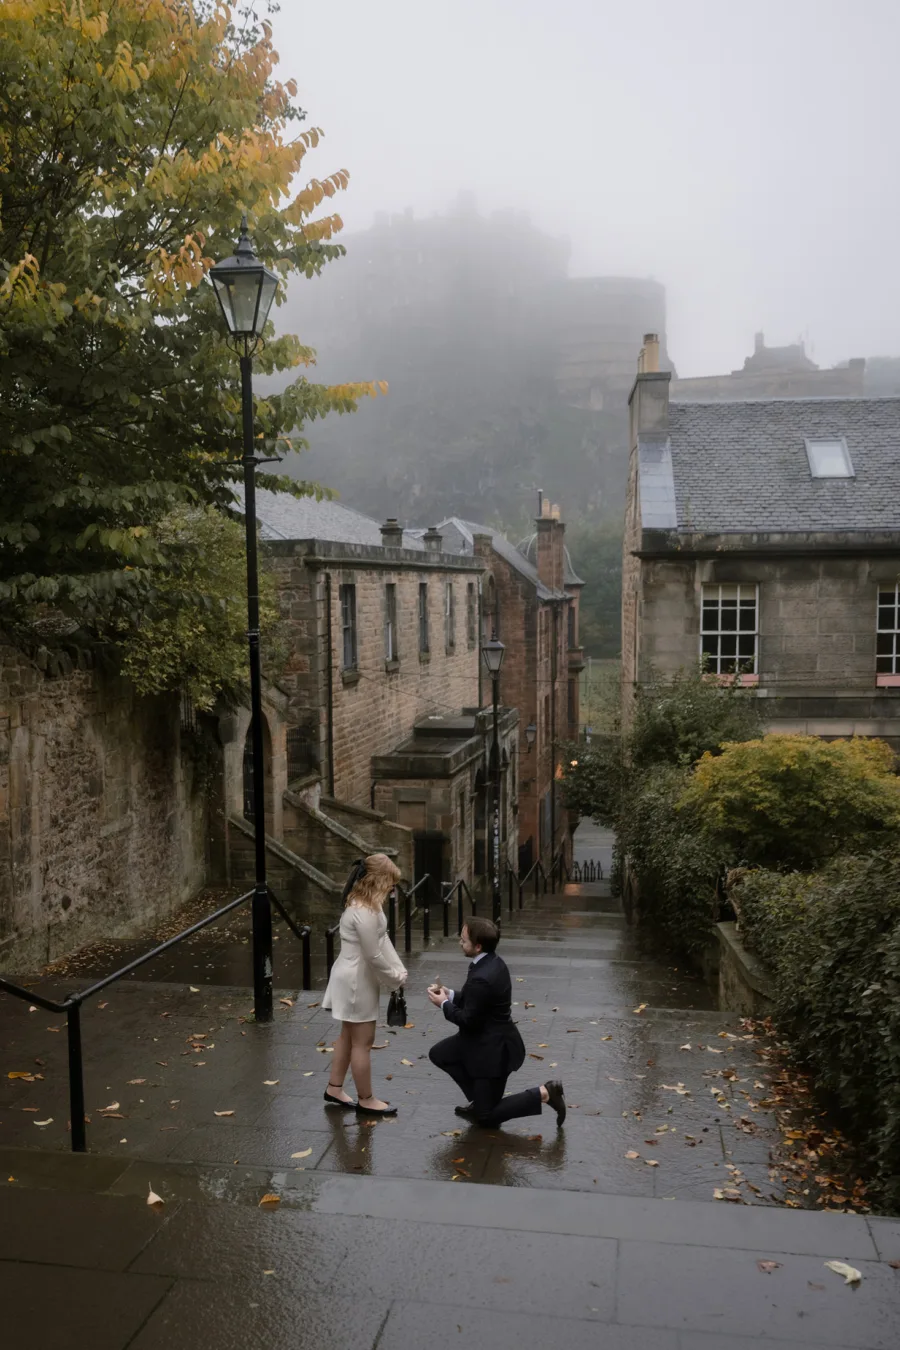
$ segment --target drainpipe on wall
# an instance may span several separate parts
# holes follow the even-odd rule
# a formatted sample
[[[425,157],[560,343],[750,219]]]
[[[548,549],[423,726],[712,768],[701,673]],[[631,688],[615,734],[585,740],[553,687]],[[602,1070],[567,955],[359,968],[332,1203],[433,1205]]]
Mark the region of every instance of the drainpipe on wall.
[[[333,798],[335,793],[333,702],[333,669],[331,643],[332,637],[332,579],[330,573],[325,573],[326,593],[326,634],[324,646],[325,669],[326,677],[328,784],[329,796]]]

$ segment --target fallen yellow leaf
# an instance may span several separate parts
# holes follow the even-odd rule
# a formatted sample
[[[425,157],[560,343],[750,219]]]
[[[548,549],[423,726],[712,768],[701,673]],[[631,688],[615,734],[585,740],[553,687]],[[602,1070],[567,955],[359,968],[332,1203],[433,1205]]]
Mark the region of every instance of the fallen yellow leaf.
[[[660,1163],[656,1160],[652,1159],[644,1159],[647,1166],[654,1167],[658,1167]]]
[[[638,1152],[634,1150],[630,1150],[625,1153],[626,1158],[631,1159],[636,1159],[640,1156]]]
[[[274,1193],[265,1193],[259,1202],[259,1207],[268,1206],[274,1207],[280,1204],[281,1197]]]
[[[643,1003],[633,1010],[635,1014],[642,1014],[648,1005],[647,1003]]]
[[[294,1000],[290,998],[285,997],[278,1000],[281,1004],[289,1007],[293,1007],[295,1002]]]
[[[413,1066],[413,1062],[405,1058],[401,1059],[401,1064],[412,1067]]]
[[[51,1123],[53,1123],[53,1118],[49,1118],[43,1121],[35,1121],[33,1122],[36,1126],[41,1127],[47,1126]]]
[[[12,1071],[7,1074],[9,1079],[19,1079],[27,1081],[34,1081],[34,1075],[29,1071]]]
[[[279,1084],[280,1080],[263,1080],[263,1085],[272,1086]]]
[[[312,1152],[312,1148],[311,1147],[302,1151],[296,1152],[291,1155],[291,1159],[301,1159],[310,1156]]]
[[[223,1111],[214,1111],[214,1115],[218,1117],[230,1117],[234,1115],[234,1110],[225,1110]]]
[[[846,1284],[855,1284],[861,1282],[862,1276],[860,1271],[844,1262],[836,1260],[824,1262],[825,1267],[840,1275],[842,1275]]]
[[[149,1189],[148,1197],[146,1202],[148,1206],[155,1207],[162,1207],[165,1203],[163,1199],[153,1191],[152,1186]]]
[[[195,993],[200,992],[199,987],[189,986],[189,988],[190,992]]]

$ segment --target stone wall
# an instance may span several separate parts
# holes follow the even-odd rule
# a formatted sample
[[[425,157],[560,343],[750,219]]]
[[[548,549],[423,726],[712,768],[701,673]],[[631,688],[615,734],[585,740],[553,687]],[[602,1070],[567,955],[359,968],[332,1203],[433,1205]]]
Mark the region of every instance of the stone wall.
[[[64,954],[91,940],[126,935],[174,909],[204,883],[211,843],[206,785],[182,734],[178,697],[140,698],[127,682],[85,669],[49,680],[16,648],[0,645],[0,962],[6,970],[21,970]]]

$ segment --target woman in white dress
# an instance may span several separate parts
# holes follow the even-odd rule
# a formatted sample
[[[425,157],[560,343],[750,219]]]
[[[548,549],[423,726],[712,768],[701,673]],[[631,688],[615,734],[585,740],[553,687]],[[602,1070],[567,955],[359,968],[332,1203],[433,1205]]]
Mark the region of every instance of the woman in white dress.
[[[342,1026],[340,1036],[335,1042],[329,1083],[324,1095],[327,1106],[354,1110],[363,1115],[396,1115],[396,1108],[372,1095],[370,1058],[378,1015],[380,987],[393,988],[404,984],[408,974],[387,934],[387,920],[382,907],[401,876],[398,868],[385,854],[377,853],[354,865],[345,893],[345,905],[340,924],[341,949],[330,976],[322,1004]],[[358,1093],[356,1103],[344,1090],[343,1084],[349,1067]]]

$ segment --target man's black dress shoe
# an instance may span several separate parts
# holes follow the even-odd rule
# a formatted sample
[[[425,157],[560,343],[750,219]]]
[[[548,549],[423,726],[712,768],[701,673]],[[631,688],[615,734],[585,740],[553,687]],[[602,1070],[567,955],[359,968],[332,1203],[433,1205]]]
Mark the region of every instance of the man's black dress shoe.
[[[557,1125],[561,1127],[566,1118],[567,1110],[562,1082],[558,1080],[551,1080],[544,1084],[548,1094],[548,1105],[557,1112]]]
[[[466,1119],[475,1120],[476,1116],[475,1108],[473,1103],[469,1103],[464,1106],[457,1106],[455,1109],[455,1114]]]

